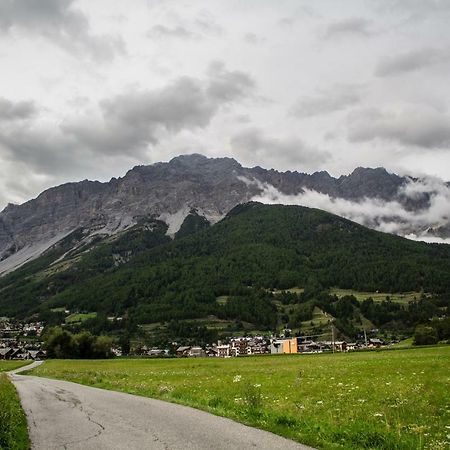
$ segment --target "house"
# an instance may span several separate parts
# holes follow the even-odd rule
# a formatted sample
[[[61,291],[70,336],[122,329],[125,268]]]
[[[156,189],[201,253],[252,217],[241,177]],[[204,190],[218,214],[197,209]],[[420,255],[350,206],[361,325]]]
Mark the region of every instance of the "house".
[[[334,343],[335,351],[346,352],[347,350],[347,343],[344,341],[335,341]]]
[[[204,357],[206,356],[205,352],[202,347],[196,346],[195,347],[191,347],[188,353],[188,356],[191,357]]]
[[[191,348],[190,346],[179,346],[176,351],[176,355],[180,357],[187,357],[189,356],[189,352]]]
[[[231,356],[230,351],[230,345],[218,345],[216,348],[217,352],[217,356],[223,358],[227,358]]]
[[[321,343],[317,343],[311,340],[303,340],[299,339],[298,348],[298,352],[301,353],[319,353],[323,352],[324,347]]]
[[[273,354],[282,354],[283,352],[283,340],[272,340],[270,344],[270,353]]]
[[[112,346],[111,351],[113,355],[113,356],[120,357],[122,356],[122,352],[121,348],[117,347],[113,347]]]
[[[166,351],[158,348],[153,348],[148,351],[148,355],[153,357],[157,357],[164,356],[166,355]]]
[[[381,340],[377,338],[371,338],[370,340],[369,338],[368,347],[371,348],[379,348],[384,345],[386,344]]]
[[[22,348],[16,348],[14,349],[10,359],[23,360],[28,359],[28,351]]]
[[[246,338],[236,338],[231,340],[231,356],[238,356],[250,354],[249,352],[248,341]]]
[[[45,358],[46,357],[46,353],[42,350],[29,350],[28,353],[28,357],[27,359],[37,360],[41,360]]]
[[[5,348],[0,348],[0,360],[7,360],[11,359],[12,355],[14,352],[15,351],[11,348],[7,347]]]
[[[269,352],[268,349],[268,344],[264,338],[258,337],[256,337],[248,341],[248,354],[255,355],[265,354]]]
[[[205,351],[206,356],[209,357],[217,357],[218,355],[217,347],[207,347]]]
[[[270,346],[270,354],[298,354],[298,338],[293,338],[291,339],[276,339],[271,341]]]
[[[337,352],[346,352],[347,350],[347,343],[344,341],[326,341],[322,343],[328,348]]]

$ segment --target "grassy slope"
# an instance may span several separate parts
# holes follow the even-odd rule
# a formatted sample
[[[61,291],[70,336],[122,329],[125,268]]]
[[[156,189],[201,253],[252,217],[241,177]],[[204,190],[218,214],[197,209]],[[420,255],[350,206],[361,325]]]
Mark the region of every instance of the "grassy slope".
[[[29,442],[26,418],[20,404],[19,398],[13,385],[4,373],[0,373],[0,449],[9,450],[25,450],[29,449]],[[28,363],[13,361],[0,361],[0,372],[12,370]]]
[[[447,448],[450,419],[450,391],[449,387],[450,347],[343,354],[238,358],[225,360],[205,359],[77,361],[49,361],[35,370],[33,374],[69,380],[99,387],[167,400],[188,405],[265,429],[322,449],[434,449]]]

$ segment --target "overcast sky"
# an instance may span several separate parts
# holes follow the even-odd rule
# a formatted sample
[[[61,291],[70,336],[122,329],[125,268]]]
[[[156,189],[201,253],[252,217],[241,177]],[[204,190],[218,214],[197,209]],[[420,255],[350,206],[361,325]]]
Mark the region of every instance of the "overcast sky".
[[[0,0],[0,210],[8,202],[21,202],[56,184],[88,178],[103,180],[122,175],[132,166],[168,160],[177,154],[198,152],[211,156],[233,156],[244,165],[303,171],[328,170],[333,176],[348,173],[358,166],[383,166],[398,173],[435,175],[449,181],[450,153],[450,1],[446,0],[309,0],[192,0]]]

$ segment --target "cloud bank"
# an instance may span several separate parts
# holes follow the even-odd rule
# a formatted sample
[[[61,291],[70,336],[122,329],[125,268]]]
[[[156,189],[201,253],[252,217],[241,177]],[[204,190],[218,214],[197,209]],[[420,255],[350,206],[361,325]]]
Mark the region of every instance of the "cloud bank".
[[[365,198],[360,201],[352,201],[341,198],[334,198],[327,194],[307,189],[296,195],[288,195],[281,192],[271,185],[263,184],[258,181],[250,181],[257,184],[262,190],[261,194],[254,196],[251,200],[269,204],[298,205],[321,209],[333,213],[374,229],[403,236],[411,239],[422,240],[429,242],[443,242],[450,243],[449,239],[442,239],[429,233],[430,224],[434,229],[450,225],[450,187],[441,180],[432,178],[425,178],[418,180],[410,179],[408,183],[401,188],[398,193],[399,200],[393,201],[387,201],[377,198]],[[414,211],[404,206],[408,199],[416,200],[420,198],[427,198],[422,210]],[[412,229],[423,229],[422,234],[412,233]]]
[[[67,50],[74,51],[78,54],[86,53],[98,61],[105,60],[112,60],[116,54],[124,52],[125,48],[123,40],[114,34],[105,36],[92,34],[87,16],[80,10],[74,7],[74,0],[2,0],[0,4],[0,31],[11,33],[16,31],[38,35]]]

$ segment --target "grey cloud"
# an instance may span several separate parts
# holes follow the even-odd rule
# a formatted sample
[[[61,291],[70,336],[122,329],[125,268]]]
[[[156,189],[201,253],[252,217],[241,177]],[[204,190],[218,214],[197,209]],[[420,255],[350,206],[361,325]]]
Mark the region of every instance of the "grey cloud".
[[[228,71],[222,64],[214,63],[210,68],[205,78],[180,77],[163,88],[155,90],[137,90],[126,92],[100,102],[97,114],[68,118],[58,126],[50,126],[38,120],[5,122],[0,128],[0,154],[9,161],[23,163],[39,173],[48,174],[63,172],[67,174],[80,172],[83,168],[86,172],[95,167],[94,161],[111,158],[127,158],[134,161],[145,159],[149,145],[158,143],[160,139],[186,129],[205,128],[224,105],[229,105],[251,95],[255,87],[253,82],[247,74],[237,71]]]
[[[277,23],[280,27],[290,28],[294,26],[300,19],[307,18],[319,18],[321,15],[309,5],[299,5],[292,14],[288,16],[284,16],[279,19]]]
[[[371,21],[361,18],[355,17],[357,18],[349,18],[342,20],[334,22],[328,25],[323,36],[327,39],[331,39],[348,36],[355,35],[362,37],[369,37],[372,33],[371,28]]]
[[[336,85],[331,88],[324,90],[318,91],[316,95],[312,96],[306,96],[299,99],[290,110],[290,115],[302,118],[328,114],[345,109],[361,102],[362,89],[364,88],[360,85]]]
[[[0,4],[0,30],[7,32],[16,29],[28,33],[36,33],[65,49],[78,52],[87,52],[93,57],[100,60],[111,60],[116,53],[124,52],[124,43],[118,36],[99,36],[91,34],[88,19],[81,11],[73,8],[74,0],[3,0]]]
[[[264,42],[264,38],[258,36],[257,34],[248,32],[244,34],[243,38],[246,43],[256,45],[260,44]]]
[[[5,128],[0,131],[0,152],[4,158],[8,161],[26,165],[30,169],[34,170],[39,173],[55,173],[62,169],[66,172],[70,172],[83,165],[81,161],[87,161],[79,153],[75,154],[75,142],[69,137],[62,135],[56,128],[54,131],[44,128],[36,127],[31,124],[19,124],[21,125]]]
[[[80,120],[66,122],[62,127],[64,132],[69,134],[87,146],[103,153],[114,153],[126,151],[140,155],[149,144],[156,144],[164,133],[176,133],[184,129],[205,128],[222,106],[238,101],[250,95],[255,87],[253,80],[245,73],[238,71],[228,71],[222,63],[213,63],[208,71],[206,79],[202,80],[190,77],[181,77],[162,89],[150,91],[131,91],[100,102],[101,117],[93,121],[91,117]]]
[[[237,98],[247,97],[251,93],[255,86],[253,79],[247,74],[241,71],[228,71],[222,62],[216,61],[211,64],[208,72],[209,80],[209,84],[207,88],[207,93],[211,98],[218,102],[230,102]]]
[[[194,24],[198,29],[202,33],[207,36],[219,36],[224,35],[225,31],[222,26],[219,25],[212,14],[207,11],[204,11],[195,19]]]
[[[14,103],[7,99],[0,97],[0,121],[7,121],[28,119],[29,118],[36,114],[37,110],[35,104],[31,101],[22,101]]]
[[[292,17],[283,17],[279,19],[278,24],[283,27],[292,27],[298,19],[299,18],[294,17],[290,16]]]
[[[382,77],[396,75],[421,70],[427,67],[432,66],[450,61],[450,50],[446,49],[426,48],[424,49],[416,50],[394,56],[390,56],[379,62],[374,73],[378,76]]]
[[[385,0],[376,4],[376,9],[382,12],[405,12],[408,16],[408,20],[412,22],[418,22],[426,20],[429,17],[433,15],[438,15],[444,17],[444,21],[446,15],[450,13],[450,3],[445,0],[410,0],[406,1],[402,0]]]
[[[200,35],[187,29],[186,27],[178,25],[172,28],[162,25],[156,25],[151,28],[147,34],[148,37],[153,38],[166,38],[189,39],[199,39]]]
[[[409,108],[399,111],[381,111],[377,109],[369,109],[356,111],[349,115],[348,121],[349,125],[348,137],[351,142],[358,142],[371,141],[377,139],[392,141],[408,146],[431,148],[447,148],[450,144],[450,117],[434,110],[416,107],[414,108]]]
[[[260,128],[248,128],[235,135],[231,140],[230,143],[236,155],[240,158],[253,161],[261,161],[274,163],[278,167],[296,167],[300,164],[309,167],[314,167],[330,159],[330,154],[319,150],[308,145],[299,138],[279,138],[267,136]]]

